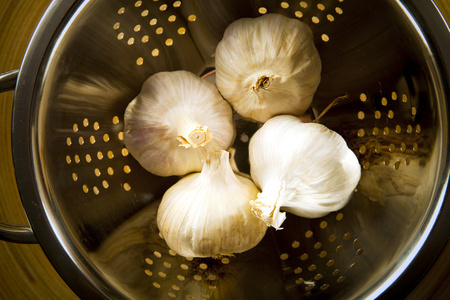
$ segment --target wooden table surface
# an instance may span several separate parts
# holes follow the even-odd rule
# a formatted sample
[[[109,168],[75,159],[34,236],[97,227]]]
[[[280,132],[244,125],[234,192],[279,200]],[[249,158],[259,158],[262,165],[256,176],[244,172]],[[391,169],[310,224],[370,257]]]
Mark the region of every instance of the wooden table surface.
[[[71,291],[55,271],[39,245],[27,245],[4,242],[0,241],[0,299],[79,299],[76,295]],[[19,68],[28,43],[34,30],[51,0],[0,0],[0,73],[14,69]],[[11,115],[13,96],[12,92],[0,94],[0,220],[18,224],[26,224],[27,220],[21,204],[14,176],[11,149]],[[450,245],[439,258],[439,263],[434,266],[432,271],[416,289],[409,299],[444,299],[450,295]],[[450,20],[450,0],[438,0],[438,4]]]
[[[74,293],[70,290],[54,269],[38,244],[29,245],[0,242],[0,299],[78,299]],[[8,71],[20,67],[28,43],[37,24],[51,1],[47,0],[0,0],[0,72]],[[0,220],[18,224],[28,224],[19,196],[13,172],[11,145],[11,116],[13,96],[13,92],[7,92],[0,95]]]

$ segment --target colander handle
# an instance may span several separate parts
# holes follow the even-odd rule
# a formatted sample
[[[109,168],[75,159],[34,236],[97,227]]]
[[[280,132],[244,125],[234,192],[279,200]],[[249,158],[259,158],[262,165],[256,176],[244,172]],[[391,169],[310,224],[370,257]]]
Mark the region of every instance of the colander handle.
[[[17,69],[9,71],[0,74],[0,92],[4,92],[12,90],[15,88],[18,74],[19,70]]]
[[[0,240],[18,243],[37,243],[35,236],[30,226],[22,225],[16,225],[0,222]],[[19,70],[13,70],[0,74],[0,92],[4,92],[12,90],[15,88],[18,74]]]

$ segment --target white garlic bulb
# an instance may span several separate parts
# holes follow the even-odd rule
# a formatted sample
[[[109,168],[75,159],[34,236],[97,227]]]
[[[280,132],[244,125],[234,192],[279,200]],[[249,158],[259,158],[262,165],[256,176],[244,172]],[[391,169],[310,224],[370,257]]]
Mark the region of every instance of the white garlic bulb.
[[[222,255],[230,255],[248,250],[257,245],[263,238],[267,229],[266,224],[251,213],[250,200],[255,199],[259,191],[253,182],[248,179],[233,173],[230,165],[228,151],[212,151],[209,158],[205,162],[201,173],[188,174],[165,192],[157,214],[157,225],[168,246],[179,255],[187,257],[216,257]]]
[[[221,93],[241,116],[263,122],[276,115],[283,114],[301,115],[309,108],[321,77],[321,59],[314,44],[313,35],[308,25],[298,20],[285,17],[278,14],[268,14],[257,18],[247,18],[239,19],[231,24],[226,30],[222,39],[218,45],[215,53],[216,85]]]
[[[231,144],[235,135],[235,130],[232,115],[232,110],[228,102],[224,100],[213,84],[187,71],[159,72],[146,80],[139,95],[127,106],[125,113],[124,143],[131,154],[145,169],[152,173],[160,176],[183,175],[201,170],[206,153],[204,146],[209,146],[214,149],[227,149]]]
[[[361,174],[361,167],[355,154],[348,148],[344,139],[337,133],[318,123],[303,123],[295,116],[285,115],[275,117],[266,122],[252,137],[249,146],[249,155],[251,170],[251,176],[255,183],[262,191],[255,200],[250,203],[255,214],[269,225],[279,229],[286,217],[286,213],[279,210],[286,211],[302,217],[313,218],[321,217],[331,212],[343,208],[348,202],[359,181]]]

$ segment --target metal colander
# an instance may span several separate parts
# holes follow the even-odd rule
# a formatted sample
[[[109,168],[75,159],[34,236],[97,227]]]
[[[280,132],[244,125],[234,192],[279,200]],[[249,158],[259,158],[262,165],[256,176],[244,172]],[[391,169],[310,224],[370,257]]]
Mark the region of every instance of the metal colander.
[[[16,160],[28,157],[33,175],[31,181],[40,195],[40,206],[61,246],[88,281],[105,297],[140,299],[234,299],[369,298],[379,296],[407,267],[422,246],[442,206],[447,172],[447,121],[445,68],[437,37],[425,17],[436,15],[433,4],[422,1],[365,0],[246,1],[166,0],[129,1],[125,0],[74,1],[60,23],[52,25],[55,29],[35,68],[37,81],[32,92],[33,102],[16,105],[15,125],[19,134],[27,132],[30,136],[15,138]],[[228,25],[239,18],[260,16],[267,13],[275,13],[302,20],[311,27],[323,63],[322,78],[309,113],[315,118],[335,98],[348,95],[321,118],[320,122],[341,134],[358,157],[363,170],[360,183],[349,204],[342,210],[318,219],[304,219],[289,214],[281,231],[269,230],[261,243],[250,251],[224,259],[182,258],[169,249],[159,234],[156,224],[156,212],[163,193],[180,178],[175,177],[161,178],[146,172],[129,153],[123,142],[123,117],[126,106],[138,94],[143,83],[150,75],[162,71],[186,70],[213,80],[215,48]],[[236,164],[242,172],[249,173],[247,145],[252,134],[262,125],[244,120],[234,114],[237,133],[234,145]],[[21,110],[29,111],[30,122],[25,124],[17,117]],[[45,250],[44,233],[35,232]],[[36,232],[40,222],[29,218]],[[21,194],[27,196],[28,188],[22,183]],[[26,150],[17,150],[26,141]],[[441,38],[448,39],[448,29]],[[63,10],[54,5],[53,11]]]

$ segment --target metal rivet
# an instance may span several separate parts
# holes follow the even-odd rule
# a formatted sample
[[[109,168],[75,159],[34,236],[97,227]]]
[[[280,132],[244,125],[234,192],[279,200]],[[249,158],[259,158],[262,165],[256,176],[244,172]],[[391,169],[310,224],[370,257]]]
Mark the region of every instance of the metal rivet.
[[[367,95],[363,93],[360,94],[360,99],[362,102],[366,102],[367,100]]]
[[[184,281],[185,280],[185,276],[181,275],[177,275],[177,279],[180,281]]]
[[[284,253],[280,255],[280,259],[283,260],[287,260],[289,257],[290,256],[286,253]]]
[[[391,110],[389,110],[388,113],[388,117],[389,119],[393,119],[394,117],[394,112]]]
[[[397,100],[398,98],[398,96],[396,92],[392,92],[391,96],[392,100]]]
[[[408,100],[408,98],[406,94],[403,94],[402,97],[402,102],[406,103]]]
[[[374,115],[376,119],[380,119],[381,117],[381,112],[377,110],[377,112],[376,110]]]
[[[359,129],[357,133],[358,137],[360,137],[360,138],[365,136],[365,130],[363,129]]]
[[[259,13],[262,14],[266,14],[267,13],[267,9],[264,7],[260,7],[258,10]]]
[[[323,278],[323,275],[322,274],[318,274],[314,276],[314,280],[319,280]]]

